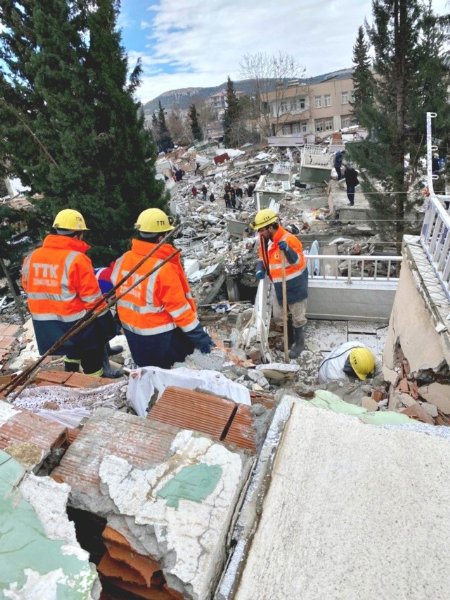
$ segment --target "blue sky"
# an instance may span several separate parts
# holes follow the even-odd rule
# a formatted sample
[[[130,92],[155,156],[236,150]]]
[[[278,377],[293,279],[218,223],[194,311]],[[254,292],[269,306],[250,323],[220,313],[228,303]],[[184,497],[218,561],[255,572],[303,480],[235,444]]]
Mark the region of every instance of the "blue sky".
[[[371,19],[371,0],[220,0],[123,0],[118,24],[122,33],[122,41],[128,53],[131,67],[140,56],[143,62],[144,74],[137,94],[144,103],[166,91],[179,88],[217,85],[223,83],[229,74],[233,80],[243,79],[240,64],[244,55],[262,52],[273,55],[283,52],[293,56],[308,77],[352,66],[352,50],[359,25]],[[433,9],[440,15],[450,11],[450,0],[432,0]]]

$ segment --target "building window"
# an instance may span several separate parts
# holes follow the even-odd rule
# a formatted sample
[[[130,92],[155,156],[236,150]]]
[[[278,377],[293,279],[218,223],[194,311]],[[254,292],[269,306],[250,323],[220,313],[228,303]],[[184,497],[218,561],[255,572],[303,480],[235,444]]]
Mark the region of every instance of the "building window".
[[[322,106],[322,97],[320,96],[315,96],[315,108],[321,108]]]
[[[343,91],[345,92],[342,92],[341,97],[342,98],[341,101],[342,104],[348,104],[349,100],[349,95],[347,91]]]
[[[305,109],[306,107],[306,99],[304,97],[300,97],[302,98],[299,98],[299,105],[300,109]]]
[[[280,107],[281,113],[284,113],[288,111],[288,105],[286,101],[282,101]]]
[[[304,133],[307,133],[308,131],[308,121],[303,121],[301,122],[300,123],[300,131]]]
[[[285,125],[282,127],[282,131],[283,135],[290,135],[291,133],[291,126],[289,125]]]
[[[326,94],[324,97],[324,106],[326,107],[331,106],[331,96],[330,94]]]
[[[332,131],[333,129],[333,119],[331,118],[329,119],[319,119],[315,120],[315,132]]]
[[[297,99],[296,101],[295,99],[291,101],[290,105],[290,109],[292,112],[297,110]]]

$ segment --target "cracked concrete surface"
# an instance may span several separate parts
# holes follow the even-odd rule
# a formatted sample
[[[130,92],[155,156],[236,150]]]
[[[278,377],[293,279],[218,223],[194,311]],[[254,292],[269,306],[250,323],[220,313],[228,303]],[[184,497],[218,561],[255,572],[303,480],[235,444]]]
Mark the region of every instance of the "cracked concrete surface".
[[[262,516],[255,534],[235,600],[298,598],[302,600],[341,600],[395,598],[446,600],[450,595],[450,576],[446,567],[450,546],[448,531],[450,482],[450,440],[432,435],[436,428],[424,426],[421,432],[365,425],[356,418],[332,413],[296,399],[274,463],[271,483],[263,505]]]
[[[226,538],[249,463],[244,453],[232,452],[220,444],[189,431],[182,431],[175,438],[172,447],[173,454],[168,460],[153,468],[145,470],[133,467],[124,459],[114,456],[105,456],[100,467],[101,490],[110,496],[117,509],[126,519],[126,526],[146,550],[161,562],[164,574],[170,586],[194,600],[205,600],[209,598],[221,571],[225,558]],[[179,496],[176,508],[158,493],[184,469],[193,465],[205,465],[220,467],[220,474],[211,491],[211,486],[206,486],[208,494],[198,501],[186,498],[192,490],[184,490]],[[119,520],[116,515],[115,524]]]

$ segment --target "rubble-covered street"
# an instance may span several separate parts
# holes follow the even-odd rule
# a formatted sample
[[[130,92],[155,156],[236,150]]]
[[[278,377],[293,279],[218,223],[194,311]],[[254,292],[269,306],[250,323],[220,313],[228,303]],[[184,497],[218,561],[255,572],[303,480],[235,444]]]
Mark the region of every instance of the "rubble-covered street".
[[[182,250],[184,266],[203,321],[216,345],[209,355],[197,351],[170,370],[148,367],[136,370],[123,334],[112,341],[126,348],[111,359],[117,367],[125,366],[125,376],[116,380],[65,372],[61,356],[48,356],[25,389],[4,395],[0,405],[1,536],[5,568],[0,569],[0,597],[35,600],[63,598],[104,600],[147,599],[231,600],[235,598],[329,598],[421,597],[420,588],[436,599],[450,594],[450,581],[428,575],[443,565],[448,547],[440,506],[448,493],[449,469],[444,459],[450,422],[450,405],[445,367],[437,349],[428,369],[411,366],[399,345],[391,354],[392,365],[385,367],[385,347],[394,334],[387,318],[308,318],[304,350],[297,359],[285,359],[282,322],[272,307],[272,295],[254,278],[258,242],[249,224],[260,207],[271,206],[298,237],[311,257],[308,264],[311,275],[331,286],[317,293],[329,295],[335,282],[344,279],[354,294],[356,278],[374,278],[362,299],[377,293],[377,277],[398,282],[400,262],[378,263],[374,259],[396,254],[394,248],[371,229],[367,199],[358,191],[354,208],[347,206],[345,187],[331,179],[303,185],[300,157],[283,150],[246,148],[237,152],[206,145],[200,149],[180,149],[158,161],[158,171],[167,178],[171,209],[183,226],[174,244]],[[39,357],[30,318],[23,325],[8,293],[0,306],[0,385],[5,386]],[[372,350],[377,362],[373,378],[319,382],[319,367],[336,347],[357,342]],[[244,192],[235,209],[224,206],[227,183]],[[374,566],[371,578],[360,576],[368,560]],[[186,172],[180,182],[171,179],[174,168]],[[424,511],[420,498],[426,497],[430,509]],[[366,257],[350,266],[349,257]],[[229,158],[214,161],[217,151]],[[406,557],[395,563],[391,555]]]

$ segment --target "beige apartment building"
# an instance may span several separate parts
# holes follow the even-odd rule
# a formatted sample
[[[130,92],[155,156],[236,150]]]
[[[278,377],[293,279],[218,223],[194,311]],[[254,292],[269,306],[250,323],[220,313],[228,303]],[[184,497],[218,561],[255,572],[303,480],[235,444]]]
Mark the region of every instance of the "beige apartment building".
[[[353,125],[352,107],[350,103],[353,93],[352,69],[348,69],[331,74],[318,82],[307,84],[296,81],[267,94],[267,101],[270,111],[270,135],[277,136],[300,136],[312,134],[318,137],[325,137],[328,133]]]

